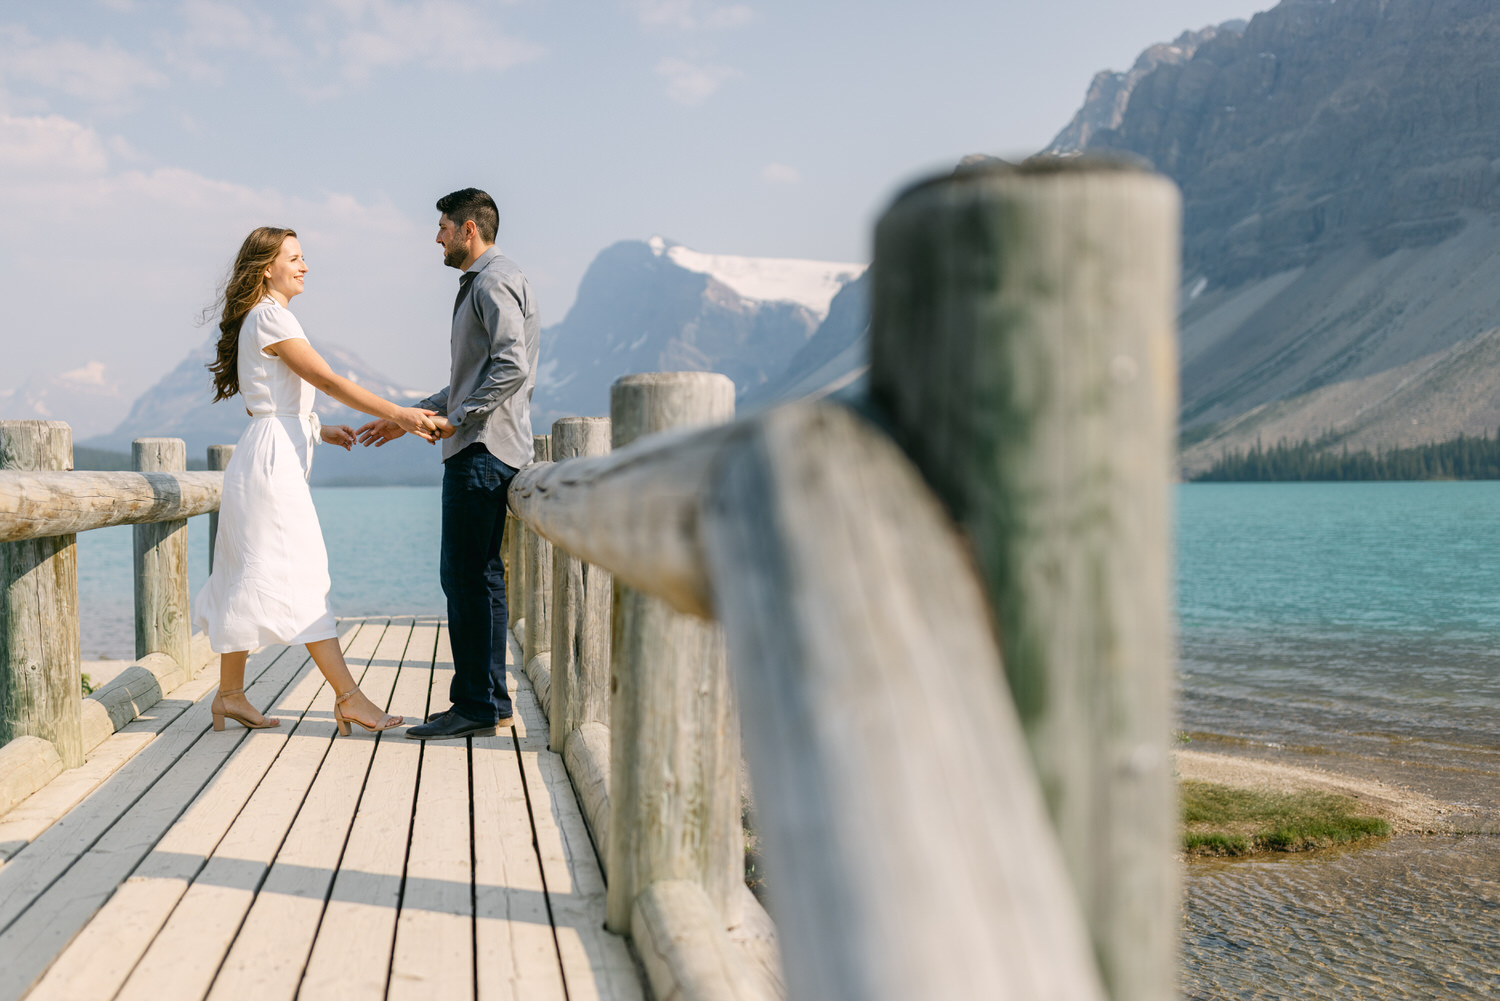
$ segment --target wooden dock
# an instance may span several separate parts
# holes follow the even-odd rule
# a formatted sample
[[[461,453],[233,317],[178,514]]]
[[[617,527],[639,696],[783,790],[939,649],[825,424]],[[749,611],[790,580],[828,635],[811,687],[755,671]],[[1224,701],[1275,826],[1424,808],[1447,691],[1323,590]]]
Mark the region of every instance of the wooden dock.
[[[250,699],[283,722],[277,729],[211,731],[208,703],[216,687],[216,669],[206,672],[99,746],[85,766],[0,819],[0,843],[14,850],[0,872],[0,1000],[173,999],[291,998],[640,999],[641,981],[624,939],[604,932],[605,883],[561,758],[546,750],[547,728],[524,672],[511,671],[516,725],[494,737],[426,743],[404,739],[402,730],[335,739],[331,692],[302,648],[271,647],[252,655],[246,677]],[[341,636],[351,668],[373,700],[413,722],[446,706],[452,665],[445,622],[407,617],[347,621]],[[98,786],[72,805],[91,778]]]

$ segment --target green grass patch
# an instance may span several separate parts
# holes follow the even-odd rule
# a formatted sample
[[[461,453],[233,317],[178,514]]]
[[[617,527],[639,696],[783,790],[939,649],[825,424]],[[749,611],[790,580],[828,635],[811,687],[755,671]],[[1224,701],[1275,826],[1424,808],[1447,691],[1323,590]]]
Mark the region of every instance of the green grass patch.
[[[1389,825],[1382,819],[1357,813],[1358,803],[1350,797],[1321,792],[1286,793],[1238,788],[1205,782],[1183,781],[1180,786],[1184,830],[1183,847],[1191,855],[1238,856],[1268,851],[1292,852],[1332,846],[1389,834]]]

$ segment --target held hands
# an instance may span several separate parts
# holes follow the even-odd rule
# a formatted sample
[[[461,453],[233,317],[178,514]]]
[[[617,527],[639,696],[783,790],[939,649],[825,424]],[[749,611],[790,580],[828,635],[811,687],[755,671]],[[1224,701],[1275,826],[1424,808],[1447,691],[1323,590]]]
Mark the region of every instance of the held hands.
[[[360,443],[367,448],[372,444],[378,447],[401,436],[409,431],[430,442],[451,436],[455,429],[445,417],[437,416],[434,411],[415,408],[403,408],[401,416],[416,415],[408,423],[390,419],[379,419],[361,426],[355,433]]]
[[[434,423],[435,411],[418,408],[399,408],[390,420],[403,432],[417,435],[430,443],[437,440],[435,433],[437,427]]]
[[[320,434],[321,440],[325,443],[343,447],[348,452],[357,439],[355,429],[345,425],[323,425]]]

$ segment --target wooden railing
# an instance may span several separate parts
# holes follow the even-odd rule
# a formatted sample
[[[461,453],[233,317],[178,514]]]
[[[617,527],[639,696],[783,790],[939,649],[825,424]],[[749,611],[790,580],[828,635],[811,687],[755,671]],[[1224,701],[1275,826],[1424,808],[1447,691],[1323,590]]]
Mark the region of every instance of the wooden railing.
[[[187,518],[219,510],[223,472],[186,472],[185,446],[181,439],[145,438],[133,442],[135,472],[72,471],[71,429],[65,422],[0,420],[0,813],[5,811],[65,768],[78,767],[92,748],[213,659],[204,637],[190,633]],[[124,524],[134,525],[135,663],[87,698],[82,697],[80,633],[75,538],[78,532]],[[210,448],[210,464],[222,471],[230,447]]]
[[[780,992],[746,929],[738,823],[741,730],[788,996],[801,999],[1069,998],[1161,1001],[1174,995],[1178,910],[1169,758],[1171,643],[1168,522],[1176,390],[1177,191],[1161,177],[1112,162],[1053,161],[964,172],[909,189],[876,229],[869,408],[798,402],[730,424],[723,377],[699,373],[626,377],[612,389],[615,452],[603,456],[597,425],[581,446],[579,424],[563,422],[510,488],[512,579],[527,668],[548,708],[552,749],[563,754],[607,870],[609,927],[632,935],[658,997],[761,998]],[[605,638],[602,571],[613,575],[612,637]]]

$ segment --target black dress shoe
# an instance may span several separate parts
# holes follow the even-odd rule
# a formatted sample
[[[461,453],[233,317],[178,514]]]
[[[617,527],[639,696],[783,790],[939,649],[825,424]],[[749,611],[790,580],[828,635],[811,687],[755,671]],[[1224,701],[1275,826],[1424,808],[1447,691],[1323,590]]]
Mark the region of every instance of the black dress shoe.
[[[431,713],[426,716],[426,722],[433,722],[454,712],[451,708],[450,709]],[[507,728],[513,726],[513,716],[508,716],[499,719],[495,725],[497,728]]]
[[[408,738],[421,740],[434,739],[447,739],[474,736],[494,736],[496,731],[496,723],[483,723],[470,720],[451,710],[440,714],[436,718],[407,729],[406,734]]]

